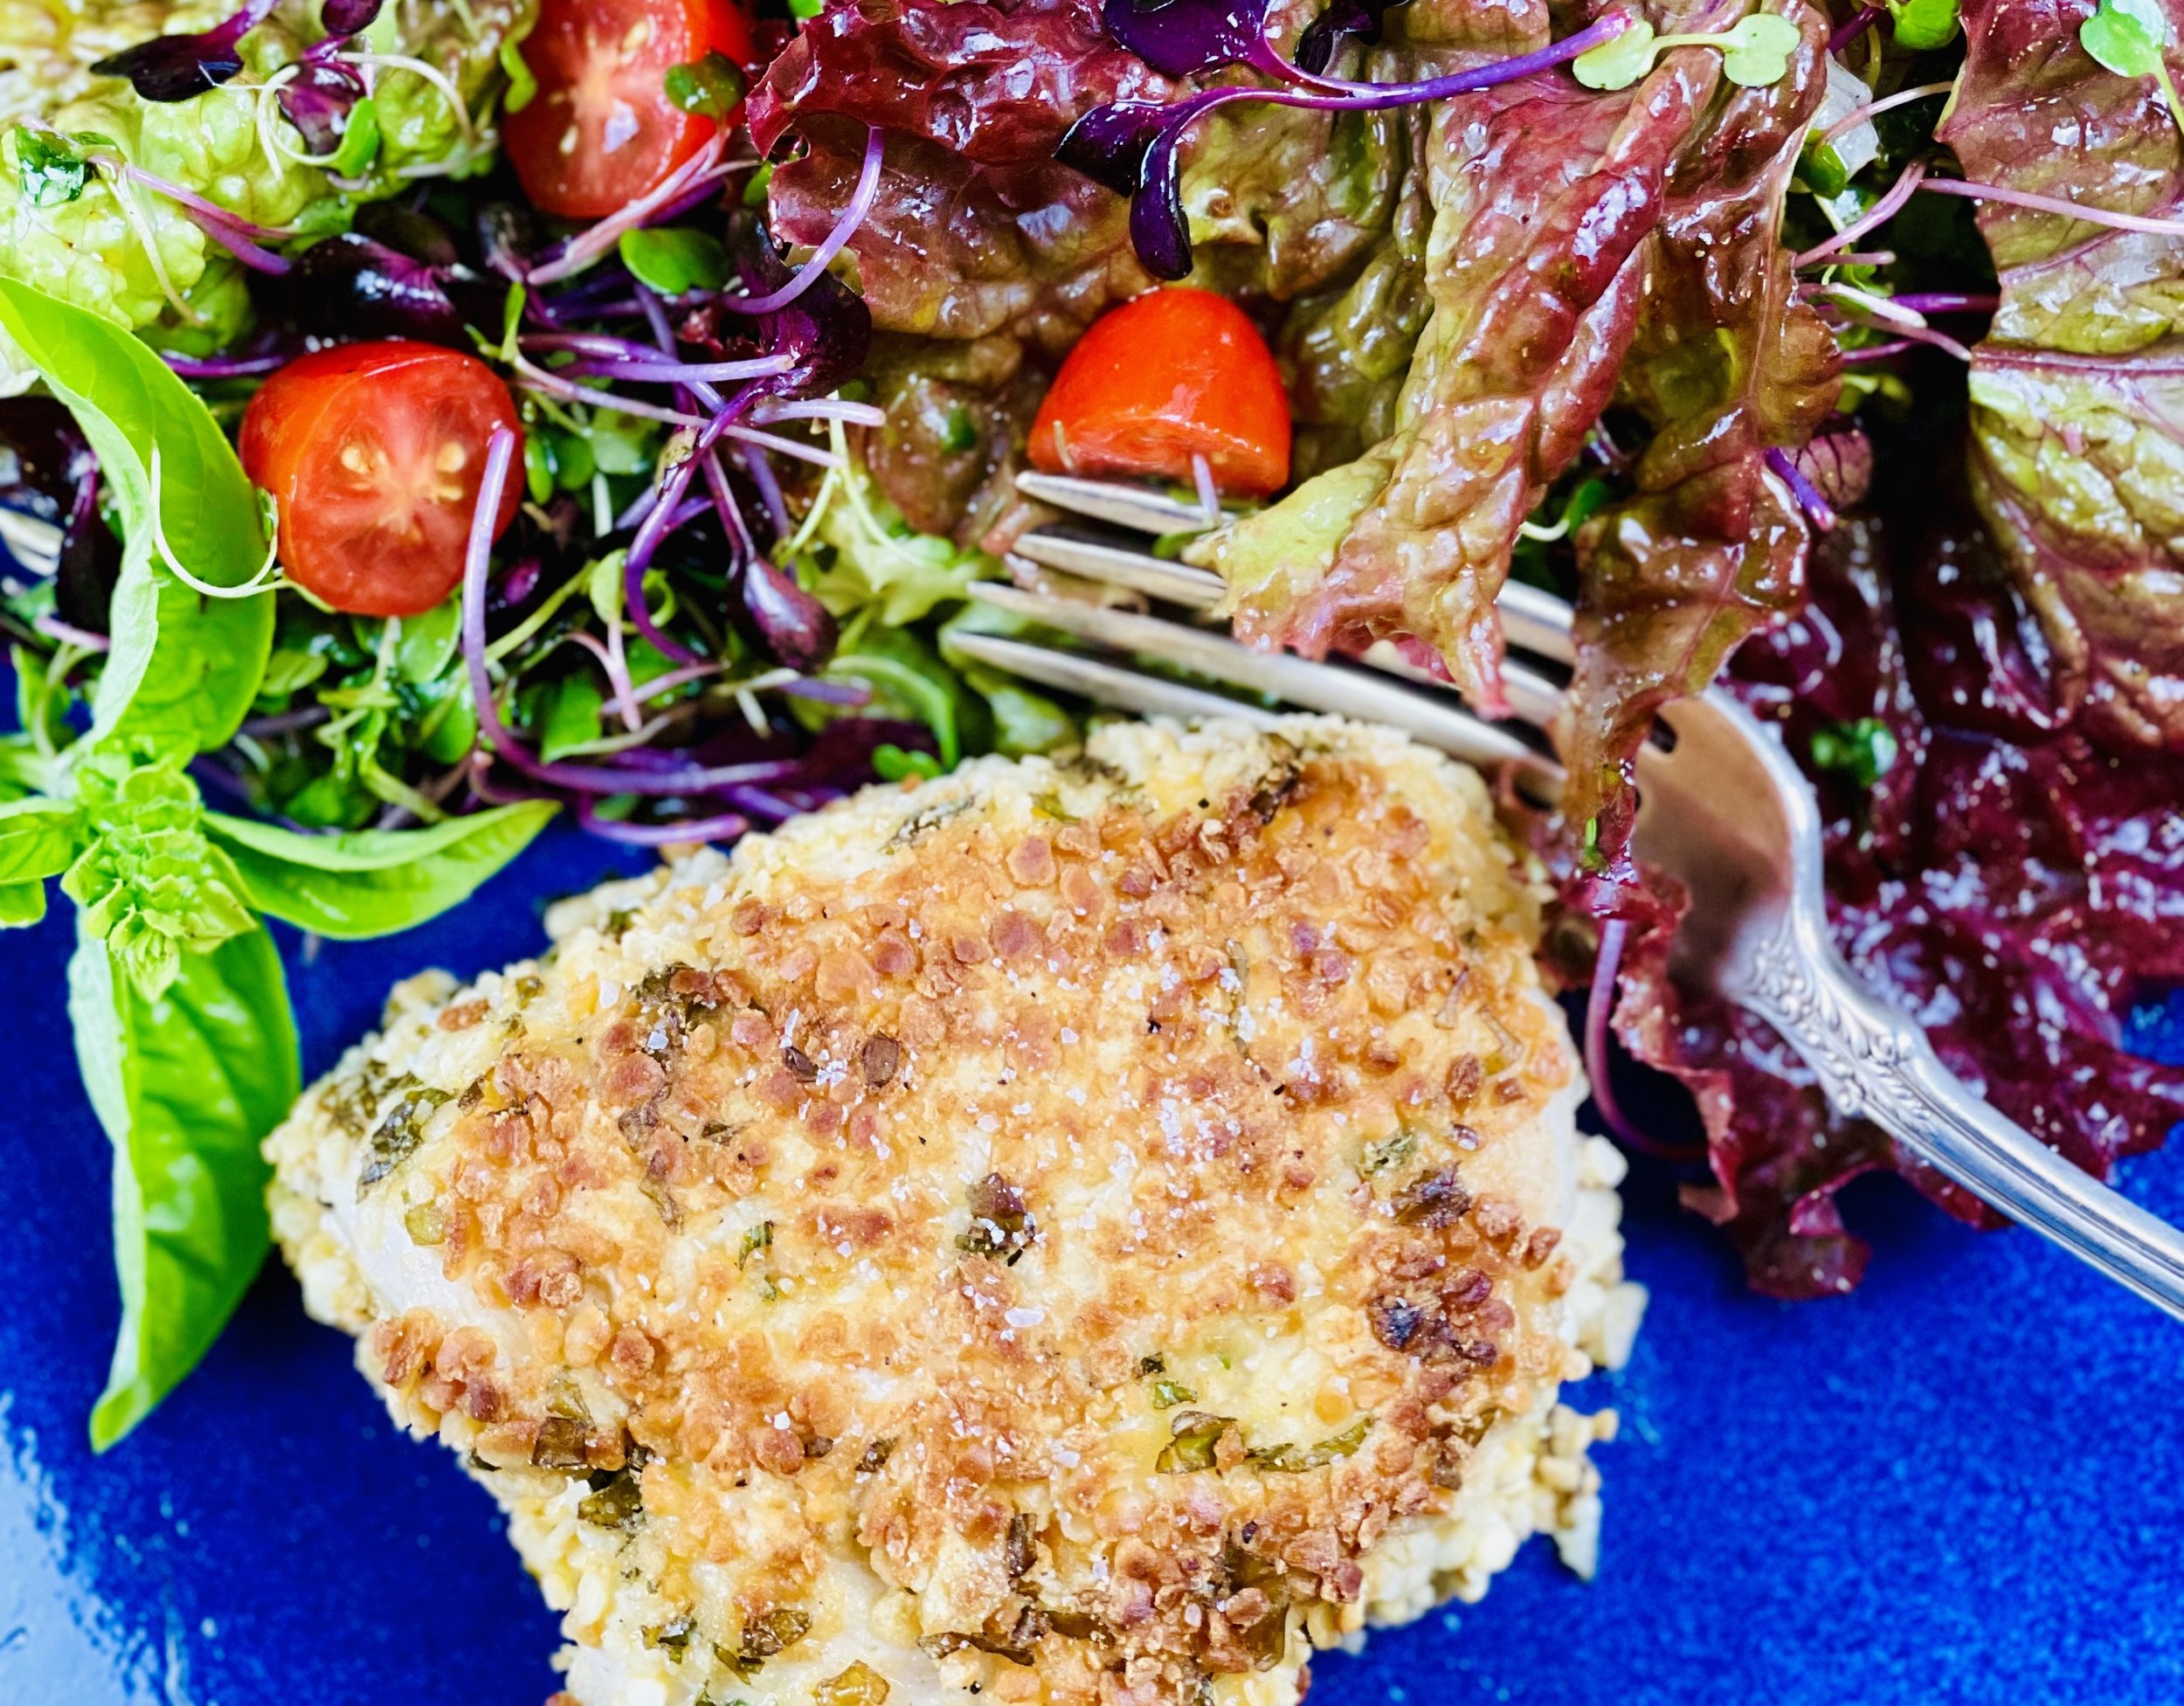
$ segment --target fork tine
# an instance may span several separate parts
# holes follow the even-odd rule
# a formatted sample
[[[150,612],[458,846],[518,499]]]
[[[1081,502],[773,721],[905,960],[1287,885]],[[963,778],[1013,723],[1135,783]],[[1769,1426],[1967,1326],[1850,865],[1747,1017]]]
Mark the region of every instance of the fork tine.
[[[1011,674],[1139,714],[1172,715],[1185,720],[1233,716],[1266,727],[1278,722],[1278,715],[1260,707],[1095,659],[991,634],[959,632],[950,636],[950,647]]]
[[[1118,483],[1069,476],[1026,472],[1016,475],[1016,487],[1026,496],[1066,510],[1139,532],[1158,535],[1184,531],[1202,532],[1220,519],[1209,516],[1197,501],[1179,500],[1158,492]]]
[[[1039,528],[1023,535],[1015,545],[1016,553],[1044,566],[1195,608],[1211,608],[1226,591],[1219,575],[1161,558],[1122,543]],[[1121,483],[1027,473],[1017,475],[1018,489],[1050,504],[1144,534],[1206,529],[1206,518],[1196,506]],[[1572,608],[1552,591],[1510,580],[1501,587],[1495,602],[1510,646],[1566,666],[1574,662]]]
[[[63,535],[62,529],[36,517],[0,506],[0,546],[31,573],[47,577],[56,572]]]
[[[1151,597],[1197,608],[1210,608],[1222,597],[1225,585],[1219,575],[1156,557],[1141,550],[1105,541],[1039,528],[1023,535],[1015,544],[1015,552],[1034,563],[1081,577],[1128,588]]]
[[[1504,659],[1500,673],[1505,696],[1518,718],[1543,729],[1552,727],[1562,708],[1565,694],[1563,687],[1515,659]],[[1441,694],[1455,691],[1450,683],[1409,661],[1389,641],[1376,641],[1357,661],[1380,671],[1403,678]]]
[[[1453,705],[1420,694],[1374,672],[1250,650],[1231,639],[1155,618],[1046,597],[999,583],[975,583],[969,591],[978,600],[1115,649],[1144,654],[1249,691],[1262,693],[1310,709],[1389,724],[1450,755],[1480,765],[1511,763],[1549,786],[1559,784],[1560,769],[1511,732],[1490,725]]]

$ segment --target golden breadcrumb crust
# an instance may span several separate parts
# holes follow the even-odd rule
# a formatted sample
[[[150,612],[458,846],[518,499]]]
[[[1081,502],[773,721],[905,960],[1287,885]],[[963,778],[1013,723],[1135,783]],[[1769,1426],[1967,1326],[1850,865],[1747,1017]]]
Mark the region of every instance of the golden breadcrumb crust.
[[[1274,732],[1118,724],[1072,762],[983,760],[941,780],[871,791],[801,822],[565,908],[552,956],[460,988],[430,977],[397,990],[384,1033],[352,1052],[270,1140],[276,1227],[316,1312],[363,1335],[359,1357],[403,1422],[453,1445],[514,1513],[513,1535],[567,1617],[572,1692],[595,1706],[744,1701],[868,1706],[986,1691],[1012,1703],[1288,1703],[1311,1647],[1479,1585],[1533,1526],[1586,1527],[1593,1427],[1552,1399],[1634,1324],[1634,1288],[1617,1288],[1611,1161],[1582,1157],[1570,1121],[1580,1089],[1565,1030],[1535,977],[1536,901],[1496,832],[1478,777],[1386,732],[1299,717]]]

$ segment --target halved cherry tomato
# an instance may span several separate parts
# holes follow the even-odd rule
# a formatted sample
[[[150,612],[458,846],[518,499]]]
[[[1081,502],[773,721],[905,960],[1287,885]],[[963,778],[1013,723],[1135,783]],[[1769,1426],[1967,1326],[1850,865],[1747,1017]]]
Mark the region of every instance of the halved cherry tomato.
[[[251,478],[277,501],[280,559],[289,578],[335,610],[379,617],[418,615],[439,604],[460,582],[491,432],[502,425],[518,433],[516,469],[521,471],[521,427],[510,392],[489,367],[473,356],[421,342],[390,341],[340,346],[301,356],[278,370],[249,403],[239,435],[239,456]],[[508,481],[495,521],[495,536],[509,524],[520,501],[520,476]]]
[[[536,27],[519,49],[539,87],[522,110],[506,114],[501,126],[509,156],[526,195],[543,211],[563,218],[592,219],[605,217],[649,191],[702,148],[716,126],[714,118],[683,112],[670,100],[664,87],[667,71],[716,52],[743,67],[753,60],[753,40],[747,13],[732,0],[542,0]]]
[[[1177,286],[1145,294],[1102,316],[1071,350],[1036,415],[1028,446],[1033,466],[1049,473],[1165,476],[1186,483],[1193,478],[1193,456],[1206,456],[1216,487],[1226,494],[1260,497],[1277,490],[1288,479],[1291,425],[1282,380],[1265,341],[1241,309],[1217,293]]]

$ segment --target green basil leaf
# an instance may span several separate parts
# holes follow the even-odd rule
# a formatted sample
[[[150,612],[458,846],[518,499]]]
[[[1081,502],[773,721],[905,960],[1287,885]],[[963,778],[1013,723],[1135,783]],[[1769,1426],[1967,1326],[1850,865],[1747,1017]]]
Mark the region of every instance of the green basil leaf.
[[[116,970],[105,943],[81,932],[69,972],[69,1007],[83,1079],[114,1151],[114,1233],[123,1313],[108,1380],[90,1419],[93,1449],[107,1450],[148,1413],[204,1355],[259,1267],[269,1240],[264,1192],[267,1171],[258,1145],[300,1094],[297,1039],[278,954],[262,928],[183,959],[181,972],[159,999],[148,1001]]]
[[[414,830],[356,832],[328,836],[301,835],[268,824],[207,812],[205,831],[232,860],[257,909],[324,936],[351,940],[390,934],[428,920],[464,900],[525,847],[557,809],[551,801],[522,802]]]
[[[73,860],[79,816],[73,805],[55,799],[34,798],[0,804],[0,883],[35,882],[60,874]]]
[[[724,245],[708,233],[690,228],[637,228],[624,231],[618,243],[620,257],[632,273],[648,287],[665,295],[676,296],[695,290],[718,291],[727,283],[731,273]]]
[[[0,929],[26,928],[41,922],[46,912],[46,896],[43,883],[35,880],[18,882],[0,883]]]
[[[113,643],[95,693],[92,739],[117,733],[152,745],[203,750],[225,743],[249,710],[272,643],[273,597],[208,600],[153,564],[149,466],[155,444],[163,468],[160,520],[170,550],[200,580],[238,586],[255,576],[266,555],[257,498],[229,443],[206,408],[150,349],[121,327],[15,280],[0,279],[0,328],[71,411],[95,450],[121,511],[127,545],[110,611]]]

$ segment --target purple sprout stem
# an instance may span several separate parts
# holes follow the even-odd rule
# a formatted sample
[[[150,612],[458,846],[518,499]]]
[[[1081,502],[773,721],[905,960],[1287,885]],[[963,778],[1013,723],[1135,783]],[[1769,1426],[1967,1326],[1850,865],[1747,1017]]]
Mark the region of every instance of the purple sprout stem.
[[[653,847],[690,843],[735,839],[749,831],[749,819],[735,812],[670,825],[628,824],[600,817],[591,802],[587,800],[577,803],[577,812],[582,827],[602,839],[630,846]]]
[[[163,350],[159,353],[169,367],[181,378],[209,381],[233,377],[254,376],[270,373],[285,365],[289,357],[276,353],[248,357],[194,357]]]
[[[1309,87],[1264,90],[1245,87],[1221,87],[1191,98],[1181,105],[1195,105],[1201,111],[1238,98],[1322,110],[1383,110],[1477,92],[1564,64],[1623,35],[1634,21],[1629,13],[1612,12],[1571,36],[1533,52],[1411,84],[1359,84],[1311,77]],[[1295,77],[1310,76],[1291,67]]]
[[[1792,457],[1778,447],[1769,447],[1765,455],[1766,465],[1788,486],[1812,526],[1822,532],[1832,530],[1839,521],[1836,512],[1814,484],[1796,466]],[[1606,954],[1606,938],[1604,935],[1602,952]]]
[[[266,241],[284,239],[294,234],[289,231],[255,224],[196,193],[114,156],[100,155],[101,160],[116,165],[122,176],[174,202],[205,234],[222,245],[243,265],[275,277],[288,273],[292,263],[260,245]]]
[[[879,127],[870,127],[856,187],[841,217],[826,238],[786,283],[771,293],[754,298],[722,297],[721,307],[736,313],[755,315],[774,313],[793,302],[805,293],[842,250],[869,212],[877,197],[884,155],[884,134]]]
[[[758,493],[777,542],[787,539],[793,531],[792,521],[781,486],[764,450],[757,446],[744,445],[736,446],[738,458]]]
[[[563,375],[625,379],[636,382],[674,384],[705,383],[772,376],[787,371],[796,363],[794,354],[785,352],[750,360],[688,363],[651,357],[640,360],[623,356],[580,358],[555,370]]]
[[[1840,53],[1865,34],[1883,16],[1883,7],[1868,5],[1862,8],[1832,34],[1828,41],[1828,51],[1831,53]]]
[[[872,692],[868,686],[857,682],[828,680],[812,676],[801,676],[778,684],[777,690],[787,696],[803,698],[815,702],[856,708],[871,703]]]
[[[1647,1142],[1621,1107],[1612,1086],[1609,1024],[1617,993],[1620,963],[1628,936],[1627,922],[1614,917],[1601,927],[1593,977],[1588,991],[1584,1033],[1584,1055],[1593,1101],[1609,1130],[1627,1144],[1645,1148]]]
[[[1849,247],[1858,239],[1889,221],[1908,201],[1911,194],[1920,188],[1926,173],[1924,162],[1914,161],[1904,169],[1894,184],[1863,217],[1832,237],[1793,259],[1793,270],[1800,270]]]
[[[77,626],[48,613],[42,613],[31,618],[31,626],[38,632],[57,640],[90,652],[103,653],[111,649],[111,638]]]
[[[1899,294],[1890,299],[1896,306],[1922,314],[1964,313],[1968,314],[1991,314],[1999,307],[1998,294],[1936,292]]]
[[[671,471],[662,487],[660,498],[646,518],[627,554],[624,570],[625,604],[632,625],[643,638],[667,656],[683,665],[705,662],[703,656],[661,630],[648,610],[643,584],[645,575],[660,543],[675,527],[690,518],[681,501],[692,478],[692,464],[688,459]]]
[[[514,453],[515,434],[502,426],[492,434],[467,542],[461,598],[461,644],[483,743],[531,780],[585,794],[632,793],[656,796],[704,794],[734,785],[790,779],[798,768],[791,760],[737,765],[653,770],[547,762],[537,757],[508,729],[500,714],[485,659],[485,599],[494,525]]]

